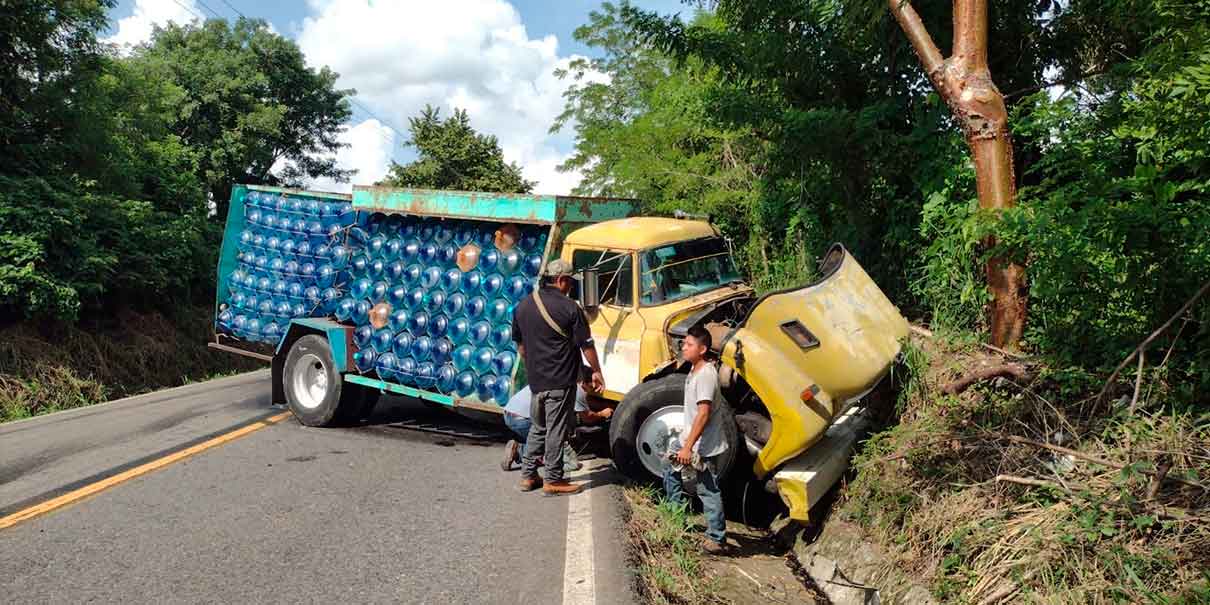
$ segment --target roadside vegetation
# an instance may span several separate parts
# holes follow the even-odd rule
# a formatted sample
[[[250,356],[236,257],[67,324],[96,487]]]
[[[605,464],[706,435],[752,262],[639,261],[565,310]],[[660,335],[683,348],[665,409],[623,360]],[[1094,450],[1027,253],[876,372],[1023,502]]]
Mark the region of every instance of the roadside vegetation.
[[[705,557],[701,549],[702,532],[696,530],[691,513],[686,506],[675,504],[662,497],[662,492],[648,486],[627,486],[623,491],[628,513],[627,532],[637,573],[640,594],[645,602],[663,605],[721,603],[717,581],[704,574],[706,568]]]
[[[183,310],[177,318],[154,313],[125,313],[110,320],[41,330],[35,325],[20,324],[0,329],[0,422],[98,403],[122,397],[261,368],[263,363],[216,353],[206,348],[205,343],[211,333],[211,306]]]
[[[1137,401],[1130,391],[1097,398],[1104,380],[1078,368],[1057,366],[1038,359],[1007,358],[958,338],[916,339],[908,354],[911,378],[901,393],[898,424],[872,436],[854,462],[855,476],[843,492],[837,512],[865,527],[906,572],[931,589],[942,602],[971,603],[1049,602],[1210,603],[1210,579],[1205,562],[1210,549],[1210,488],[1210,414],[1175,397],[1164,367],[1144,373]],[[1011,371],[956,392],[964,378],[983,369],[1011,367]]]
[[[1210,601],[1206,576],[1210,459],[1210,299],[1202,295],[1210,283],[1210,134],[1210,1],[989,2],[988,67],[1007,105],[1016,174],[1016,207],[991,211],[979,206],[975,171],[959,123],[930,82],[887,2],[721,0],[670,16],[608,2],[575,35],[600,54],[571,64],[565,75],[572,84],[563,121],[577,136],[576,153],[564,166],[585,171],[579,193],[634,196],[655,214],[681,209],[709,215],[733,241],[739,260],[760,290],[807,281],[830,242],[843,242],[911,322],[938,335],[914,339],[896,423],[869,439],[836,509],[898,555],[898,564],[945,602],[1185,603]],[[980,345],[992,339],[988,262],[993,258],[1025,267],[1026,321],[1021,339],[1007,356]],[[948,56],[952,31],[952,3],[914,2],[925,27]]]

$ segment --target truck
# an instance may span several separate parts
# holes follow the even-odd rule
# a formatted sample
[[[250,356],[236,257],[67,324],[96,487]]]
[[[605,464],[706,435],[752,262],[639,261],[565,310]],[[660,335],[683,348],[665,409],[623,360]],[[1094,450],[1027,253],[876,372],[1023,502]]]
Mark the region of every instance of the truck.
[[[496,414],[527,381],[511,332],[512,309],[535,288],[546,262],[558,257],[572,264],[580,285],[575,295],[588,320],[607,386],[593,397],[595,405],[615,407],[607,435],[614,466],[630,478],[644,482],[660,476],[682,420],[685,363],[679,358],[680,342],[696,324],[711,332],[718,361],[727,452],[719,461],[719,474],[746,473],[780,496],[791,518],[807,521],[810,508],[839,478],[867,416],[863,399],[890,375],[909,329],[905,319],[843,245],[833,244],[821,261],[819,279],[801,286],[759,294],[740,277],[728,240],[708,220],[639,216],[637,202],[628,199],[406,189],[356,185],[350,195],[248,185],[233,188],[218,266],[213,347],[270,362],[273,402],[285,404],[307,426],[335,426],[365,417],[382,393],[398,394],[453,409]]]

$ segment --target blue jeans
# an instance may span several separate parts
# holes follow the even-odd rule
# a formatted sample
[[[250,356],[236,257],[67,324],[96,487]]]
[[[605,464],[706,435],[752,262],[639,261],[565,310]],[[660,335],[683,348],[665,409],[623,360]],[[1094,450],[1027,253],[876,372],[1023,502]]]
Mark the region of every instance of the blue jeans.
[[[532,423],[530,419],[507,412],[503,413],[505,425],[517,436],[516,440],[521,446],[521,455],[524,456],[526,443],[530,429]]]
[[[707,526],[706,534],[708,538],[719,544],[725,543],[725,520],[724,509],[714,461],[707,459],[706,469],[697,473],[697,494],[703,505],[703,512]],[[663,480],[665,492],[668,498],[676,504],[684,505],[686,502],[684,494],[681,472],[673,470],[670,464],[664,468]]]

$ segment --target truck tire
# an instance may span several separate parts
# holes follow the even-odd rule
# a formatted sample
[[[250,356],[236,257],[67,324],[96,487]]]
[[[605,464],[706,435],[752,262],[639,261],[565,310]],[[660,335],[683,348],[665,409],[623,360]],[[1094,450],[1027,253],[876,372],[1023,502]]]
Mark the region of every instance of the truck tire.
[[[303,336],[293,343],[287,355],[282,374],[283,387],[290,410],[303,425],[317,427],[331,426],[356,420],[366,406],[369,395],[368,390],[357,385],[345,384],[341,375],[336,368],[329,344],[324,337],[312,334]],[[378,398],[374,392],[373,402]]]
[[[683,408],[685,375],[677,373],[638,384],[627,393],[613,415],[609,430],[609,442],[614,465],[630,479],[644,483],[662,479],[662,458],[669,436],[664,429],[664,418],[680,424]],[[718,459],[718,471],[721,479],[729,474],[738,456],[741,444],[732,409],[723,401],[712,413],[721,415],[723,439],[728,448]]]

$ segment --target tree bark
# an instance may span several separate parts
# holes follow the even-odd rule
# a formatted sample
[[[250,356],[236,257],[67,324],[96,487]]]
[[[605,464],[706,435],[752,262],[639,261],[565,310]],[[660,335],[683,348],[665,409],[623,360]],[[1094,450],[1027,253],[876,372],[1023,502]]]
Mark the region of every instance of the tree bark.
[[[987,61],[987,0],[953,0],[953,46],[950,58],[944,58],[916,12],[907,0],[888,0],[891,12],[909,39],[930,80],[961,125],[975,165],[978,198],[981,208],[998,211],[1015,205],[1016,192],[1011,138],[1007,125],[1007,111],[1003,96],[992,80]],[[986,265],[987,284],[993,295],[991,311],[991,341],[994,346],[1015,349],[1022,335],[1026,318],[1025,275],[1024,268],[1005,259],[993,258]],[[995,245],[990,239],[985,245]]]

